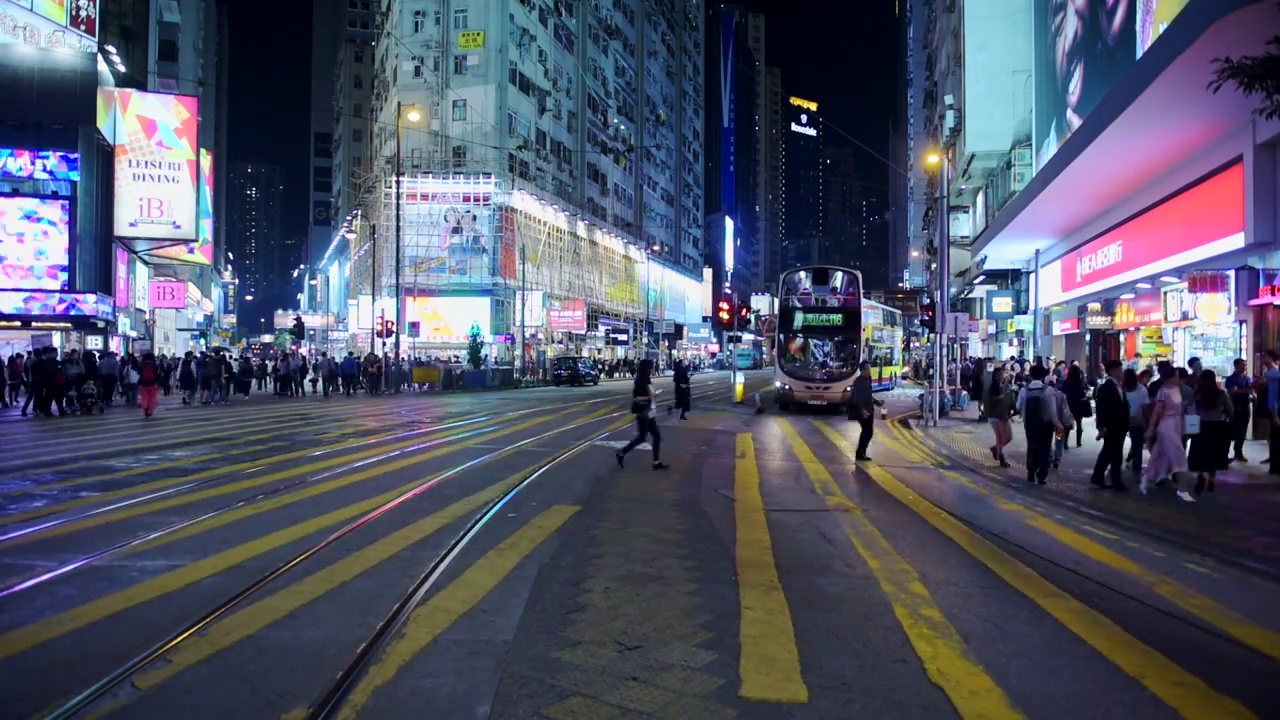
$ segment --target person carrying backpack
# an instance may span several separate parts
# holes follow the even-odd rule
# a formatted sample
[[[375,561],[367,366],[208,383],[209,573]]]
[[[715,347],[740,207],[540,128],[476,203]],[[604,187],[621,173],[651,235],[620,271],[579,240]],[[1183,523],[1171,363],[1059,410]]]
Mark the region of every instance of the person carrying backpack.
[[[138,369],[138,381],[139,403],[144,413],[144,417],[149,418],[154,414],[160,389],[160,373],[157,363],[156,357],[153,353],[149,352],[144,355]]]
[[[1032,366],[1030,374],[1031,380],[1020,392],[1016,404],[1019,414],[1023,419],[1027,442],[1027,478],[1030,483],[1046,484],[1050,463],[1050,449],[1055,433],[1064,431],[1059,406],[1059,395],[1045,385],[1044,380],[1048,373],[1046,367],[1037,364]]]

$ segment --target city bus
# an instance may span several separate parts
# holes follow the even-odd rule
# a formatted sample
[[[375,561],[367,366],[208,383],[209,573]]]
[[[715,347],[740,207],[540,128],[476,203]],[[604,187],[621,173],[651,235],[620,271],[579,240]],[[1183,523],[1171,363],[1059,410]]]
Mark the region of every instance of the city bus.
[[[862,307],[863,335],[863,345],[862,358],[871,363],[872,382],[873,390],[888,390],[896,387],[901,376],[903,352],[903,316],[901,311],[876,302],[864,299]]]
[[[846,407],[852,394],[852,382],[862,356],[863,338],[863,315],[862,278],[858,271],[835,266],[806,266],[793,269],[783,274],[779,285],[779,303],[774,351],[775,398],[780,409],[787,410],[794,405]]]

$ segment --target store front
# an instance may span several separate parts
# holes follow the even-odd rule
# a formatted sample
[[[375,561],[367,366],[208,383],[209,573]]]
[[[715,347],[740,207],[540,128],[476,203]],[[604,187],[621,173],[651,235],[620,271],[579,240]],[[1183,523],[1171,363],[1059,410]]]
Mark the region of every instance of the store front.
[[[1246,322],[1237,318],[1233,278],[1233,273],[1224,271],[1191,273],[1186,281],[1162,289],[1162,305],[1164,310],[1162,338],[1170,349],[1170,358],[1176,366],[1185,367],[1190,358],[1199,357],[1204,369],[1214,371],[1221,378],[1231,373],[1234,360],[1243,355],[1247,326]]]

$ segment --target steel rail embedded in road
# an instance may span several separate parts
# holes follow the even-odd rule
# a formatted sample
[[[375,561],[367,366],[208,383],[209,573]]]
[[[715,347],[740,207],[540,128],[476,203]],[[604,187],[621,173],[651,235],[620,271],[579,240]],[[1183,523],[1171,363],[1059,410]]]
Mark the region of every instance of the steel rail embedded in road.
[[[73,717],[87,709],[110,691],[171,651],[186,640],[206,628],[278,579],[335,543],[451,477],[486,462],[509,454],[521,447],[537,442],[551,436],[606,419],[631,414],[627,409],[567,425],[511,444],[435,475],[335,531],[311,547],[297,554],[243,587],[235,593],[178,631],[150,647],[91,686],[47,716],[47,720],[60,720]],[[596,441],[600,434],[551,459],[567,457],[569,452],[576,452]],[[519,484],[524,487],[536,475],[532,474]],[[489,508],[478,515],[487,517],[493,509]]]

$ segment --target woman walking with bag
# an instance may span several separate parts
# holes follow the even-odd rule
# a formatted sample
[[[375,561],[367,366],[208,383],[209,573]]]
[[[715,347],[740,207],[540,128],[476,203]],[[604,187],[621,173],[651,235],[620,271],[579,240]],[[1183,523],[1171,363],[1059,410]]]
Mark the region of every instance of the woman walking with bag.
[[[1074,418],[1078,420],[1092,417],[1092,410],[1088,394],[1088,389],[1082,368],[1078,365],[1073,364],[1069,369],[1062,387],[1062,392],[1066,395],[1067,406]],[[1082,448],[1083,423],[1077,423],[1075,429],[1075,448]]]
[[[1151,449],[1150,463],[1147,467],[1140,483],[1140,491],[1145,495],[1151,485],[1165,477],[1169,477],[1177,492],[1178,497],[1187,502],[1195,501],[1190,493],[1177,487],[1177,474],[1188,470],[1183,444],[1184,424],[1183,395],[1186,391],[1176,370],[1169,363],[1162,363],[1159,368],[1161,385],[1157,394],[1146,433],[1147,446]]]
[[[615,454],[618,465],[624,468],[624,459],[628,453],[647,439],[651,438],[653,460],[652,465],[653,470],[667,469],[667,465],[660,461],[661,438],[654,412],[656,392],[651,387],[652,360],[646,359],[639,362],[633,388],[632,412],[636,418],[637,435],[622,449]]]
[[[1188,456],[1188,469],[1198,475],[1193,491],[1200,495],[1207,488],[1210,493],[1215,489],[1216,473],[1228,469],[1232,436],[1231,421],[1234,409],[1226,391],[1218,387],[1215,372],[1206,369],[1201,372],[1196,382],[1194,411],[1199,425],[1198,432],[1193,432],[1196,422],[1187,417],[1187,432],[1190,436],[1190,448]]]

